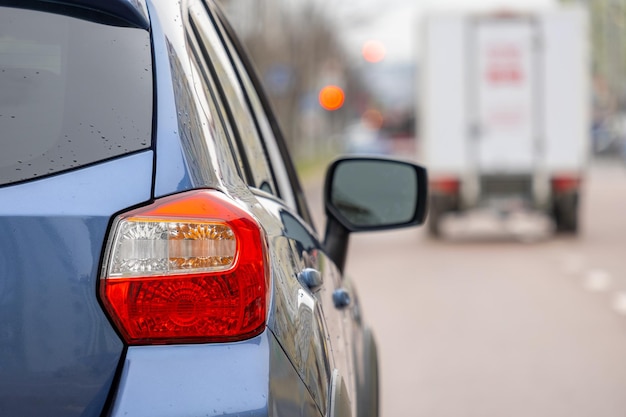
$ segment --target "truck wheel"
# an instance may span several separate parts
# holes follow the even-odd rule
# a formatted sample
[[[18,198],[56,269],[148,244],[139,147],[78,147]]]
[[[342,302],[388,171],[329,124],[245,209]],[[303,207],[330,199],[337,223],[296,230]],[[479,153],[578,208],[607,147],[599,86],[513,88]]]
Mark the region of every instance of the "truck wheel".
[[[430,236],[434,238],[439,238],[441,235],[441,229],[440,225],[442,216],[449,212],[457,209],[455,202],[455,196],[431,194],[429,203],[428,214],[428,231]]]
[[[439,224],[441,215],[441,209],[435,205],[431,203],[428,214],[428,231],[430,236],[434,238],[439,238],[441,233]]]
[[[554,200],[553,207],[553,218],[555,222],[557,233],[563,233],[576,234],[578,231],[578,205],[579,195],[577,191],[569,194],[559,196]]]

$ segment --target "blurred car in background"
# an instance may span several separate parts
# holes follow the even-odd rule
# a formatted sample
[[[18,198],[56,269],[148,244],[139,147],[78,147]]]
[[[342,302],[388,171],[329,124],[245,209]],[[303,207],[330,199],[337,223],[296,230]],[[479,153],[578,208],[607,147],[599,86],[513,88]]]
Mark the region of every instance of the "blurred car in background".
[[[626,157],[626,114],[618,112],[601,120],[593,120],[591,128],[592,149],[595,156],[617,156]]]
[[[327,228],[323,237],[314,230],[299,182],[271,110],[247,58],[229,26],[212,1],[77,0],[1,2],[0,7],[0,132],[2,136],[0,167],[0,411],[3,416],[297,416],[378,416],[378,364],[374,336],[364,320],[353,284],[342,275],[350,233],[416,225],[425,220],[426,172],[410,163],[370,157],[339,159],[329,167],[326,185]]]

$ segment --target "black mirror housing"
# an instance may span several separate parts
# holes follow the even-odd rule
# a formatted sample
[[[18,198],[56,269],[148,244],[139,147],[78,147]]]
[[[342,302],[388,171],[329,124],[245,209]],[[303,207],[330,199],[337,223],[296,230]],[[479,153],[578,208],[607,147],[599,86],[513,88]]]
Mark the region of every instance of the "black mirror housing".
[[[369,156],[339,158],[329,166],[326,177],[324,192],[325,211],[328,217],[325,240],[325,245],[330,255],[342,269],[345,262],[349,233],[392,229],[419,225],[424,223],[427,210],[427,171],[422,167],[412,163],[388,158]]]
[[[338,159],[331,164],[327,172],[324,194],[325,209],[328,216],[336,219],[350,232],[385,230],[422,224],[426,218],[427,196],[427,174],[424,168],[411,163],[392,159],[367,156],[369,157],[353,157]]]

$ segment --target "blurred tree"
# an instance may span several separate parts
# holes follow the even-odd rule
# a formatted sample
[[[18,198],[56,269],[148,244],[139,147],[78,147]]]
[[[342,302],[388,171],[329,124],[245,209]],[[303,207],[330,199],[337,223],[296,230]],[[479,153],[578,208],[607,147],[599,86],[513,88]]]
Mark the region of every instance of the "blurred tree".
[[[625,112],[626,108],[626,0],[561,0],[565,3],[582,5],[589,11],[590,21],[591,46],[595,101],[594,105],[596,113],[602,113],[598,116],[605,116],[618,111]]]
[[[259,74],[263,81],[286,137],[290,149],[296,158],[309,158],[333,152],[340,144],[338,138],[348,118],[352,117],[350,101],[360,96],[361,84],[355,71],[351,70],[346,54],[342,49],[337,28],[327,14],[330,9],[324,0],[311,0],[296,2],[285,0],[261,0],[252,2],[244,0],[219,0],[222,6],[250,54]],[[328,84],[340,85],[346,92],[346,106],[336,111],[326,111],[318,104],[319,89]]]

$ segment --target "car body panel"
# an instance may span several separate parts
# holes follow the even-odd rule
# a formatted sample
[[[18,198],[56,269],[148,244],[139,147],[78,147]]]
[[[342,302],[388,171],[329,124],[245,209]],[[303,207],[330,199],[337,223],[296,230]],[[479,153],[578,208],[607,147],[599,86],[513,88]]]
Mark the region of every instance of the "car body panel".
[[[320,410],[327,415],[332,371],[338,368],[343,375],[351,398],[355,398],[352,365],[353,358],[348,348],[353,331],[348,322],[348,312],[336,310],[332,302],[332,292],[341,285],[342,280],[339,272],[325,255],[315,231],[299,215],[276,198],[259,190],[251,190],[242,179],[242,173],[238,172],[227,137],[217,130],[207,103],[211,98],[205,96],[198,68],[189,60],[190,44],[181,22],[184,18],[186,2],[178,3],[147,1],[151,18],[155,60],[154,64],[158,98],[156,106],[158,127],[156,141],[155,197],[181,192],[190,188],[213,188],[221,190],[236,200],[256,217],[268,236],[272,270],[272,302],[268,317],[268,329],[275,334],[276,341]],[[296,278],[304,268],[316,268],[324,276],[325,286],[314,294]]]
[[[271,415],[307,416],[314,417],[322,416],[271,332],[267,331],[256,337],[242,342],[217,344],[129,347],[125,361],[122,380],[110,417],[134,416],[169,417],[180,416],[183,409],[184,415],[221,416],[241,416],[256,417]]]
[[[155,197],[180,192],[188,188],[206,187],[220,189],[241,203],[258,218],[268,236],[272,261],[272,306],[268,315],[268,327],[276,336],[277,340],[319,408],[326,411],[329,400],[330,375],[333,369],[339,368],[344,372],[349,373],[351,356],[347,354],[347,330],[343,328],[345,312],[336,310],[331,301],[332,292],[341,280],[338,270],[332,268],[332,262],[325,256],[315,232],[300,216],[277,199],[260,191],[251,191],[236,170],[229,146],[224,137],[212,128],[200,88],[200,75],[194,65],[187,59],[189,46],[179,21],[182,17],[185,3],[148,2],[152,24],[152,32],[155,54],[156,83],[159,94],[157,105],[157,123],[167,123],[165,129],[157,128],[156,153]],[[306,267],[318,268],[325,277],[328,288],[314,294],[296,279],[298,275]],[[324,338],[329,329],[326,320],[329,320],[333,340]],[[352,381],[352,374],[347,374],[346,381]],[[167,99],[161,106],[162,98],[162,92]],[[174,100],[168,103],[168,96]]]
[[[181,65],[174,62],[180,62],[180,58],[173,58],[178,50],[185,47],[180,45],[181,41],[176,35],[179,31],[180,24],[174,25],[173,19],[164,18],[161,16],[168,16],[167,11],[171,9],[178,13],[177,3],[171,2],[159,3],[159,9],[151,0],[148,4],[151,18],[151,36],[153,49],[155,88],[158,99],[155,105],[155,123],[156,163],[154,193],[156,198],[176,192],[193,188],[195,181],[189,176],[184,152],[181,146],[177,104],[184,100],[179,94],[180,88],[174,87],[185,82],[185,72],[181,70]]]
[[[0,414],[16,416],[38,415],[57,416],[99,416],[108,395],[124,346],[102,310],[95,295],[102,249],[110,218],[116,211],[150,199],[153,153],[146,151],[126,157],[63,174],[0,189],[0,317]]]
[[[155,198],[194,188],[213,187],[221,190],[247,188],[235,166],[230,145],[216,125],[215,117],[207,107],[209,98],[202,90],[199,70],[189,60],[189,46],[184,29],[180,22],[183,18],[184,2],[162,2],[148,1],[152,25],[152,37],[155,59],[154,65],[158,99],[156,105],[157,128],[156,133],[156,151]]]
[[[331,371],[335,366],[331,343],[326,338],[326,327],[319,296],[319,289],[310,289],[297,277],[306,267],[318,270],[322,274],[323,266],[320,260],[321,249],[317,240],[309,229],[281,203],[269,197],[258,196],[260,202],[267,212],[274,216],[274,222],[279,228],[268,238],[271,249],[272,264],[277,266],[272,270],[273,292],[273,301],[268,320],[268,326],[273,332],[317,404],[324,411],[328,401],[328,393]]]

